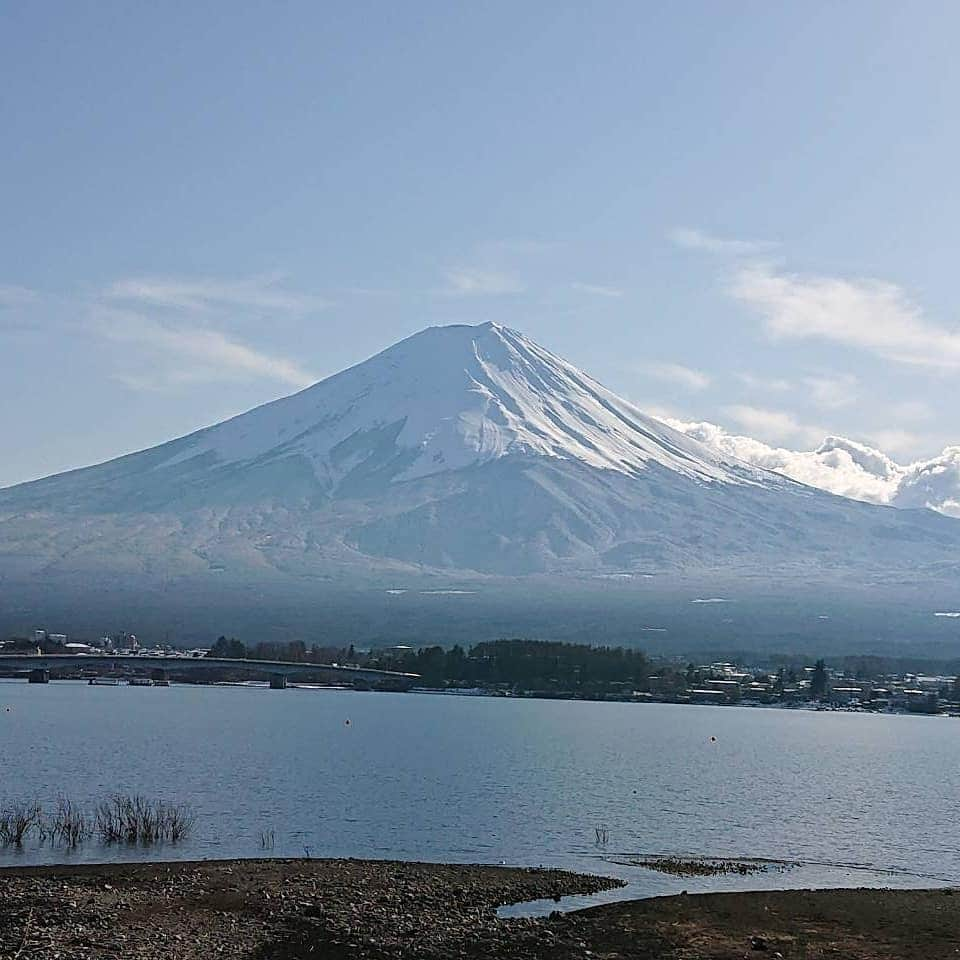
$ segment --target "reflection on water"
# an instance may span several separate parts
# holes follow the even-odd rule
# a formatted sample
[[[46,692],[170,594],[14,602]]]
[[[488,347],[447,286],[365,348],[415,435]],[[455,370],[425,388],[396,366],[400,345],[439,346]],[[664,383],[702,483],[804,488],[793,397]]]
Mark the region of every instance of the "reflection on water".
[[[53,804],[60,795],[88,803],[118,791],[193,804],[200,818],[194,838],[174,848],[84,847],[74,852],[35,846],[0,849],[2,864],[75,860],[282,856],[342,856],[559,865],[628,878],[630,896],[693,890],[828,885],[924,885],[960,880],[960,854],[952,840],[960,773],[957,721],[945,718],[676,706],[444,697],[241,687],[100,687],[64,682],[41,686],[3,681],[0,686],[0,801],[21,798]],[[642,868],[631,861],[648,856],[750,858],[798,861],[797,869],[748,875],[677,877]]]

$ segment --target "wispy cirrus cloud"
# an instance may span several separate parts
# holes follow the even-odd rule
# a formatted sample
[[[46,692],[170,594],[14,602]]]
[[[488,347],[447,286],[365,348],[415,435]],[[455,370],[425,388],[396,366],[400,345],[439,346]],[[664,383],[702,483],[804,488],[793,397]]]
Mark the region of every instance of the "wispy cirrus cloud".
[[[310,385],[317,378],[294,361],[253,347],[221,331],[183,323],[170,323],[126,309],[98,307],[92,311],[91,329],[105,340],[133,348],[139,361],[116,374],[115,379],[137,389],[159,389],[176,384],[244,379],[267,379],[300,389]],[[143,360],[150,361],[143,371]]]
[[[858,378],[850,373],[832,376],[821,375],[804,377],[802,383],[812,402],[818,407],[825,410],[834,410],[851,405],[858,399],[860,386]]]
[[[960,369],[960,329],[943,325],[928,317],[900,286],[883,280],[794,273],[765,261],[762,257],[774,244],[718,238],[696,228],[679,228],[670,232],[670,239],[679,246],[712,254],[726,254],[740,258],[733,268],[727,290],[733,298],[759,313],[769,334],[777,339],[824,340],[862,350],[898,363],[951,371]]]
[[[809,276],[776,271],[769,265],[754,263],[737,270],[729,287],[731,296],[760,313],[769,334],[778,339],[820,339],[860,349],[899,363],[948,370],[960,370],[960,333],[934,322],[895,284],[869,279],[856,280],[837,277]]]
[[[820,427],[805,424],[799,421],[794,414],[787,411],[742,404],[735,404],[723,407],[723,412],[731,419],[744,429],[767,442],[780,443],[791,441],[801,443],[815,443],[824,436],[827,431]]]
[[[553,273],[556,256],[565,248],[565,244],[559,241],[518,237],[508,237],[477,243],[472,249],[462,252],[448,263],[438,286],[429,291],[434,296],[449,298],[473,298],[513,296],[532,293],[545,286],[545,277]]]
[[[12,285],[4,285],[0,284],[0,309],[25,306],[31,304],[37,303],[40,298],[40,294],[36,291],[25,287]]]
[[[766,392],[774,392],[779,393],[789,391],[795,387],[788,379],[779,377],[760,376],[747,372],[741,372],[736,375],[738,380],[750,389]]]
[[[499,296],[523,293],[527,287],[517,277],[505,271],[472,267],[462,267],[449,270],[446,274],[444,284],[437,292],[440,296],[456,297]]]
[[[203,311],[235,307],[264,311],[291,313],[306,313],[320,310],[329,305],[328,301],[315,295],[300,293],[283,289],[284,274],[273,273],[267,275],[230,280],[219,278],[134,277],[115,281],[103,291],[103,298],[113,301],[133,302],[173,310]]]
[[[40,292],[25,287],[12,285],[0,285],[0,334],[15,335],[29,332],[38,328],[45,298]]]
[[[714,254],[732,256],[745,256],[761,254],[769,251],[776,247],[776,243],[765,241],[756,241],[718,237],[696,228],[678,227],[668,231],[668,237],[674,245],[687,249]]]
[[[264,327],[264,315],[297,319],[325,303],[321,298],[280,287],[280,274],[235,280],[205,278],[123,279],[108,284],[94,295],[57,295],[20,287],[0,286],[0,332],[68,336],[110,346],[104,360],[116,366],[111,378],[137,390],[163,390],[189,384],[265,380],[301,389],[318,379],[298,361],[255,345]]]
[[[290,289],[286,275],[277,272],[241,278],[147,276],[129,277],[110,282],[88,306],[89,331],[119,348],[122,367],[113,378],[133,389],[156,390],[172,388],[185,384],[262,379],[301,389],[317,379],[297,361],[257,346],[252,342],[262,335],[264,319],[296,321],[329,305],[323,297]]]
[[[897,422],[917,423],[927,421],[934,417],[934,411],[927,402],[916,400],[905,400],[892,403],[889,409],[889,414],[892,421]]]
[[[570,288],[578,292],[590,295],[608,298],[620,298],[624,296],[624,291],[615,287],[574,281],[570,283]]]
[[[647,364],[644,369],[650,375],[663,381],[675,384],[689,390],[699,391],[708,387],[711,382],[711,378],[701,371],[676,363]]]

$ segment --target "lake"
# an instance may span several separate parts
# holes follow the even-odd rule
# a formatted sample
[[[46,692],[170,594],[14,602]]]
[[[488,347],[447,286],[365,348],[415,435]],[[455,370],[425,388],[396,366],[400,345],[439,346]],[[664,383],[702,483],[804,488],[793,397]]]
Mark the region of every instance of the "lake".
[[[566,866],[625,877],[632,896],[710,889],[813,886],[926,886],[959,881],[960,721],[948,718],[724,707],[527,700],[239,686],[106,687],[66,681],[40,685],[0,681],[0,803],[26,799],[52,805],[59,796],[90,803],[118,791],[190,803],[199,817],[194,837],[174,847],[104,847],[93,841],[76,852],[30,843],[20,850],[0,846],[0,865],[90,860],[283,856],[386,858]],[[636,867],[630,860],[647,854],[802,861],[794,869],[741,876],[679,878]],[[260,834],[273,832],[273,844],[264,849]]]

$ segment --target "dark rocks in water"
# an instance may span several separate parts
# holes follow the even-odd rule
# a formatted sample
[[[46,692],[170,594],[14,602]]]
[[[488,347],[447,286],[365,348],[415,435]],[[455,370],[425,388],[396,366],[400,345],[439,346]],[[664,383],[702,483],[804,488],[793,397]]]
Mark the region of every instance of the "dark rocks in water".
[[[781,871],[789,869],[794,865],[784,861],[746,860],[731,860],[707,858],[688,859],[676,857],[644,857],[628,861],[632,865],[680,877],[703,876],[732,875],[746,876],[751,874],[768,872],[772,870]]]

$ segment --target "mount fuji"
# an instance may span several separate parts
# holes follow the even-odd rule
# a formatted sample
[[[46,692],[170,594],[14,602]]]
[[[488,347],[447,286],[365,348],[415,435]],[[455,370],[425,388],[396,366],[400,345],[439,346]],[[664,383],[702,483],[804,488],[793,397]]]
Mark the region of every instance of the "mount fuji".
[[[698,584],[754,597],[816,595],[841,584],[868,605],[922,587],[946,602],[959,580],[960,521],[925,510],[899,510],[836,497],[726,455],[644,414],[571,365],[514,330],[489,324],[427,328],[370,359],[295,394],[171,442],[91,467],[0,490],[0,628],[21,628],[51,613],[77,623],[111,625],[124,618],[183,637],[230,625],[287,635],[338,632],[353,639],[523,629],[554,635],[600,629],[616,621],[618,638],[666,601],[730,600],[697,595]]]

